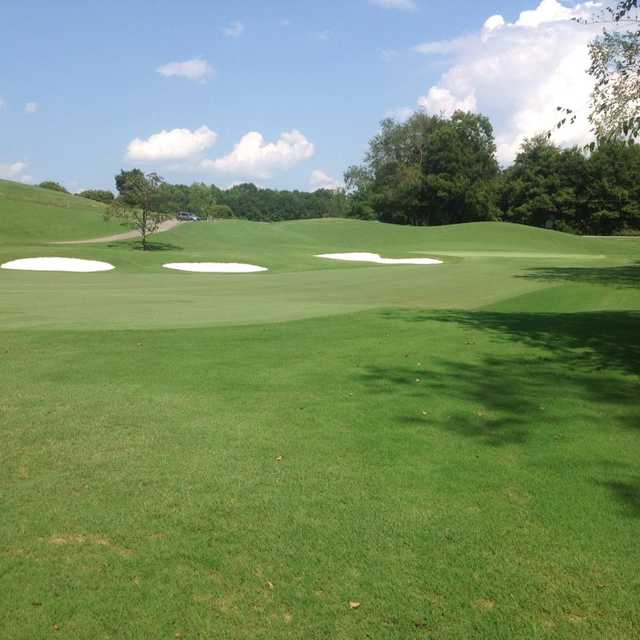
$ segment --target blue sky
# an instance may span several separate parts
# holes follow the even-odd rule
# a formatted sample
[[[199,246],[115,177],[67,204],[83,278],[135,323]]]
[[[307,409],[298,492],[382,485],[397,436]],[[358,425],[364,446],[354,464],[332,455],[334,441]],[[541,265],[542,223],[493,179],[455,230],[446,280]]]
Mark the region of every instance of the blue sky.
[[[237,1],[193,0],[120,1],[68,0],[29,2],[3,0],[0,34],[0,176],[28,181],[59,180],[70,188],[113,188],[113,176],[122,168],[137,167],[157,171],[173,182],[200,180],[224,187],[244,179],[272,187],[308,189],[340,179],[346,166],[359,162],[381,119],[394,109],[401,114],[418,106],[439,113],[463,104],[497,117],[496,131],[503,139],[505,159],[524,134],[519,130],[502,134],[514,120],[513,109],[520,109],[525,120],[531,109],[526,96],[511,109],[500,94],[510,90],[509,73],[521,79],[527,68],[507,69],[507,76],[487,86],[487,74],[475,66],[478,59],[494,60],[499,53],[508,62],[515,32],[529,39],[556,37],[568,64],[579,65],[578,49],[586,43],[580,38],[567,50],[568,15],[575,3],[552,0],[463,0],[454,7],[450,1],[422,0],[413,0]],[[159,73],[160,66],[196,60],[213,71],[200,79]],[[485,21],[495,15],[503,15],[487,44]],[[245,139],[242,148],[230,158],[235,146],[250,132],[258,132],[263,138]],[[527,9],[542,18],[528,24],[518,17]],[[558,62],[553,55],[534,66],[548,64],[552,75]],[[138,152],[126,154],[134,139],[139,139]],[[294,131],[294,138],[281,139],[281,133]],[[174,129],[182,132],[165,138]]]

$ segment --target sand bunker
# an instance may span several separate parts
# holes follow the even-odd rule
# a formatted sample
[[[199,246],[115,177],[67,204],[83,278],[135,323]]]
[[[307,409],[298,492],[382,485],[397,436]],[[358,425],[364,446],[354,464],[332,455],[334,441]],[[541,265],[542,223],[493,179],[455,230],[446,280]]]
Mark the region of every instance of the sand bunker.
[[[170,263],[162,265],[164,268],[184,271],[214,273],[246,273],[263,272],[269,269],[255,265],[239,263],[221,263],[203,262],[201,263]]]
[[[343,253],[325,254],[315,255],[317,257],[335,260],[362,262],[367,262],[386,265],[435,265],[442,264],[442,261],[429,258],[412,258],[400,259],[382,258],[379,254],[363,252],[356,252],[352,253]]]
[[[14,270],[71,272],[93,272],[108,271],[114,269],[114,266],[105,262],[72,258],[50,257],[32,258],[20,259],[1,264],[0,268]]]

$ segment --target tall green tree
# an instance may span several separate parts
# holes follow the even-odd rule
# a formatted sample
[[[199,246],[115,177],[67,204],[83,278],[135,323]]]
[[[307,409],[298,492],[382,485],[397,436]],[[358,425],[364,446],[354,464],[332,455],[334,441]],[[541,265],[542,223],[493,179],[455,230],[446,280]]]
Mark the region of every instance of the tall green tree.
[[[582,201],[582,221],[581,230],[586,233],[601,235],[630,232],[640,232],[640,144],[627,145],[622,141],[611,141],[602,144],[591,154],[586,165],[586,172]]]
[[[541,135],[525,140],[514,164],[504,171],[501,204],[505,220],[529,225],[564,230],[577,230],[581,224],[578,200],[585,178],[587,159],[578,149],[562,150],[556,145],[550,142],[546,135]]]
[[[496,150],[492,125],[486,116],[458,111],[450,118],[417,113],[403,124],[390,119],[382,121],[380,132],[370,141],[369,148],[362,165],[350,167],[345,174],[345,183],[352,201],[365,216],[371,210],[380,221],[418,225],[436,225],[478,220],[495,219],[499,213],[497,206],[497,182],[499,171],[495,155]]]

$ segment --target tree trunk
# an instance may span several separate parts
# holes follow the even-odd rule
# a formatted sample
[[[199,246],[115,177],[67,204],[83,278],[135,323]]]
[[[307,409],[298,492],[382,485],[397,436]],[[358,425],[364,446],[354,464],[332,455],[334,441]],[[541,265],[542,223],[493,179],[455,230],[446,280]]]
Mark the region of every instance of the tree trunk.
[[[142,250],[145,251],[147,250],[146,237],[147,228],[146,219],[146,211],[143,210],[142,219],[142,227],[141,231],[142,235]]]

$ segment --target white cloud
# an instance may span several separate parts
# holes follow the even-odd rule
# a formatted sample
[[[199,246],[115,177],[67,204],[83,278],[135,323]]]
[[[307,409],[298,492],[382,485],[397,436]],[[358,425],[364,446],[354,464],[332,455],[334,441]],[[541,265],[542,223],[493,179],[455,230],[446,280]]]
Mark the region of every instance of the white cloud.
[[[582,17],[591,10],[599,6],[599,3],[593,2],[587,2],[583,4],[570,7],[563,6],[558,0],[542,0],[539,6],[533,10],[523,11],[515,23],[516,27],[531,27],[535,28],[546,23],[571,20],[576,17]]]
[[[430,88],[426,96],[418,98],[418,106],[422,109],[434,114],[443,114],[450,117],[457,110],[476,112],[477,102],[473,92],[463,97],[458,97],[452,93],[449,89],[437,86]]]
[[[5,104],[4,98],[0,97],[0,110],[2,110],[4,108]]]
[[[33,177],[27,174],[28,163],[22,162],[13,162],[15,163],[6,164],[0,163],[0,178],[27,183],[33,182]]]
[[[337,190],[343,187],[336,179],[331,177],[327,173],[320,169],[315,169],[311,174],[309,180],[309,184],[312,190],[326,189],[331,190]]]
[[[222,28],[224,35],[231,38],[236,38],[240,37],[243,33],[245,29],[244,24],[238,21],[234,21],[226,27]]]
[[[262,135],[257,132],[250,132],[243,136],[230,154],[215,160],[203,160],[200,166],[204,169],[211,169],[241,177],[264,179],[270,177],[274,171],[289,169],[300,162],[313,156],[315,152],[314,146],[303,134],[296,130],[281,133],[280,138],[275,142],[267,143]]]
[[[425,96],[418,98],[418,106],[430,113],[451,113],[457,109],[482,112],[490,117],[495,126],[499,160],[507,164],[514,159],[524,138],[553,128],[558,119],[557,106],[569,107],[582,114],[575,125],[556,130],[554,140],[562,145],[583,144],[590,140],[590,129],[586,118],[593,82],[587,72],[589,66],[588,43],[598,31],[598,26],[577,24],[571,19],[588,16],[598,5],[589,2],[568,7],[555,0],[542,0],[535,9],[522,12],[514,23],[507,23],[502,16],[490,16],[477,34],[442,42],[425,43],[414,49],[426,54],[451,54],[451,65],[436,85],[429,88]]]
[[[370,0],[370,4],[384,8],[388,9],[411,10],[416,9],[417,7],[415,0]]]
[[[39,104],[36,102],[27,102],[24,107],[24,112],[32,114],[37,112],[39,109]]]
[[[170,62],[157,68],[157,72],[166,77],[183,77],[192,80],[204,81],[209,76],[213,74],[213,69],[205,58],[195,58],[190,60],[179,62]]]
[[[505,26],[506,23],[504,17],[501,15],[493,15],[486,20],[483,26],[483,31],[490,32]]]
[[[129,143],[127,150],[126,159],[130,161],[153,162],[195,161],[202,157],[206,151],[216,143],[218,135],[207,127],[203,126],[193,131],[185,128],[174,129],[169,131],[164,130],[152,135],[145,140],[136,138]]]

